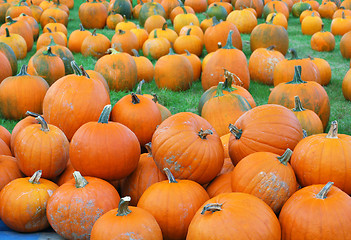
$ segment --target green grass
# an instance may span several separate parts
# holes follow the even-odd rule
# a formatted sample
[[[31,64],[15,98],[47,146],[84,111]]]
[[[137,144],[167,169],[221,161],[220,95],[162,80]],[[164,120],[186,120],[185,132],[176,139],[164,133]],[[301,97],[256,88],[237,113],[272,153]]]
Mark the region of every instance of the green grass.
[[[342,93],[341,87],[342,81],[349,68],[349,60],[343,59],[339,50],[339,43],[341,37],[337,36],[335,50],[332,52],[317,52],[311,49],[310,44],[311,36],[306,36],[302,35],[299,19],[290,16],[288,31],[290,41],[289,46],[297,50],[300,57],[306,57],[309,55],[316,57],[323,58],[328,61],[332,69],[332,79],[330,84],[325,88],[329,96],[331,104],[331,111],[330,122],[333,120],[339,120],[339,133],[351,134],[351,119],[349,116],[351,112],[351,102],[345,100]],[[180,112],[187,111],[197,113],[197,106],[200,98],[203,92],[200,80],[195,82],[189,90],[182,92],[174,92],[166,90],[159,90],[154,82],[144,84],[143,93],[156,93],[159,97],[161,104],[165,105],[173,114]],[[271,86],[263,85],[252,81],[249,90],[258,105],[267,104]],[[78,29],[80,21],[78,15],[78,9],[80,4],[86,1],[80,0],[75,2],[75,7],[70,13],[68,29],[69,34],[74,30]],[[79,54],[74,54],[75,59],[78,64],[83,64],[86,69],[93,69],[97,60],[90,57],[86,58]],[[250,49],[249,40],[250,36],[246,34],[242,34],[243,46],[243,50],[248,60],[251,53]],[[113,105],[122,97],[129,93],[125,92],[116,92],[110,91],[111,101]],[[0,124],[6,127],[7,129],[12,130],[16,122],[0,119]],[[105,35],[111,40],[115,30],[103,29],[96,31]],[[26,58],[18,61],[19,67],[23,64],[27,64],[30,57],[36,52],[35,48],[29,53]],[[331,20],[323,19],[326,30],[330,30],[330,26]],[[198,16],[201,21],[204,17],[200,13]],[[264,22],[260,18],[259,23]],[[169,20],[169,27],[171,25]]]

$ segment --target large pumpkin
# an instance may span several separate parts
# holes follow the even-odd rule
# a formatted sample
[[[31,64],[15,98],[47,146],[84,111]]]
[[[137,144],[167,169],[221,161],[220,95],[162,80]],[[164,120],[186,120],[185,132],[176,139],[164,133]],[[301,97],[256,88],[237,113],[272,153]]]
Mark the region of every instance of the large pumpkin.
[[[351,194],[351,169],[348,167],[351,163],[350,154],[351,156],[351,136],[337,133],[338,125],[336,121],[333,121],[328,134],[316,134],[303,139],[296,147],[291,160],[291,164],[296,174],[298,181],[302,186],[306,186],[314,184],[324,184],[329,181],[333,181],[336,186],[348,194]]]
[[[268,205],[256,197],[245,193],[223,193],[205,202],[196,213],[189,227],[187,238],[187,240],[196,240],[200,239],[205,240],[242,239],[263,240],[281,240],[281,231],[278,219]]]
[[[159,125],[154,134],[152,140],[152,154],[157,166],[161,169],[166,167],[170,169],[173,175],[177,178],[194,180],[202,184],[207,183],[213,179],[218,174],[222,167],[224,156],[222,144],[219,137],[211,125],[204,119],[195,114],[188,112],[183,112],[174,115],[168,118]]]
[[[73,173],[75,179],[73,179],[59,187],[50,198],[47,204],[47,217],[52,228],[60,235],[66,239],[78,240],[88,240],[93,226],[97,219],[103,215],[104,213],[117,207],[120,198],[118,193],[114,187],[109,183],[100,179],[92,177],[82,177],[78,170]]]
[[[282,240],[293,240],[297,239],[312,240],[318,239],[321,240],[337,239],[344,240],[349,239],[350,235],[350,227],[351,221],[350,217],[351,211],[351,197],[336,187],[332,186],[333,182],[330,182],[325,185],[314,185],[303,188],[293,194],[283,207],[279,216],[279,220],[282,228]]]
[[[229,140],[229,155],[235,166],[243,158],[255,152],[271,152],[280,155],[284,153],[287,148],[293,149],[296,145],[303,137],[302,129],[298,120],[291,110],[279,105],[271,104],[257,106],[244,114],[234,123],[236,124],[230,126],[230,130],[232,134]]]
[[[124,178],[134,171],[138,163],[140,152],[140,148],[138,140],[134,133],[125,126],[119,123],[108,121],[111,110],[111,105],[107,105],[102,112],[98,122],[90,122],[86,123],[79,128],[73,136],[69,149],[71,162],[73,167],[84,175],[97,177],[108,180],[115,180]]]
[[[188,227],[194,215],[203,203],[210,198],[204,188],[196,182],[188,180],[176,180],[171,173],[166,167],[164,170],[168,178],[168,180],[163,181],[153,184],[144,192],[139,201],[137,206],[146,210],[153,215],[160,226],[163,235],[163,239],[184,240],[187,234]]]
[[[43,102],[43,111],[45,119],[51,124],[59,127],[65,134],[69,140],[70,140],[77,129],[86,122],[93,121],[97,121],[104,106],[110,103],[109,93],[100,81],[89,78],[85,71],[80,70],[74,62],[74,65],[75,74],[68,75],[55,82],[48,90]]]

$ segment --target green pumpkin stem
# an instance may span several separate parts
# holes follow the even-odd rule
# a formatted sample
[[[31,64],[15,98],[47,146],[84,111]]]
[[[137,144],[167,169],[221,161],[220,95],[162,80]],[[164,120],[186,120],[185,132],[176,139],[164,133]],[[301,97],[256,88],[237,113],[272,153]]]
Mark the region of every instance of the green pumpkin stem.
[[[118,31],[119,36],[120,35],[122,35],[126,33],[124,30],[120,29]]]
[[[8,28],[5,28],[6,33],[6,37],[10,37],[10,33]]]
[[[234,125],[233,124],[229,124],[229,128],[230,132],[234,135],[236,139],[240,139],[242,134],[242,130],[238,128]]]
[[[191,54],[187,49],[183,50],[185,51],[187,56],[191,56]]]
[[[304,138],[308,137],[308,133],[307,132],[305,129],[302,129],[303,133],[303,138]]]
[[[135,57],[140,57],[140,56],[137,50],[136,49],[132,49],[132,52]]]
[[[74,171],[73,174],[75,180],[75,184],[76,188],[84,188],[88,183],[88,181],[83,177],[79,171]]]
[[[298,65],[294,67],[295,70],[293,80],[289,82],[285,83],[288,84],[296,84],[307,83],[307,82],[302,80],[301,77],[301,67],[302,66]]]
[[[235,49],[235,48],[232,44],[232,38],[233,30],[230,30],[228,35],[227,38],[226,45],[222,48],[225,49]]]
[[[79,67],[82,73],[82,76],[89,78],[90,78],[90,77],[86,71],[85,70],[83,66],[81,64]]]
[[[137,94],[142,95],[142,86],[145,82],[144,78],[143,80],[140,81],[137,86],[136,93]]]
[[[157,30],[155,28],[154,33],[154,37],[155,39],[158,38],[157,34]]]
[[[27,115],[35,118],[41,115],[38,114],[30,111],[27,111],[26,114]]]
[[[52,49],[51,46],[48,46],[46,50],[46,51],[43,52],[44,55],[47,55],[51,57],[57,56],[56,55],[52,53]]]
[[[169,54],[167,55],[175,55],[175,53],[173,49],[171,47],[169,50]]]
[[[179,7],[183,8],[182,9],[184,13],[182,14],[188,14],[187,10],[185,9],[184,5]]]
[[[110,105],[106,105],[103,109],[99,118],[98,123],[103,123],[107,124],[109,120],[111,111],[112,109],[111,105],[109,104]]]
[[[216,93],[217,94],[213,97],[217,97],[224,96],[222,89],[223,89],[224,83],[225,82],[219,82],[217,86]]]
[[[301,101],[299,97],[300,96],[296,96],[294,97],[295,103],[295,108],[292,110],[295,112],[299,112],[307,110],[303,108]]]
[[[285,165],[287,165],[287,164],[289,161],[291,157],[293,152],[292,151],[291,149],[287,148],[283,155],[276,158],[281,162],[279,163],[281,163]]]
[[[187,36],[189,36],[192,29],[193,28],[189,28],[186,33]]]
[[[162,30],[165,31],[166,30],[168,25],[167,26],[167,22],[165,22],[162,27]],[[155,31],[156,33],[156,30]]]
[[[50,37],[50,42],[48,46],[53,47],[51,46],[56,46],[57,45],[54,40],[54,39],[50,34],[49,39]]]
[[[48,17],[54,21],[54,23],[57,23],[57,21],[54,17],[50,16]]]
[[[16,22],[18,22],[10,17],[12,16],[7,16],[6,19],[6,23],[7,21],[8,25],[10,25]]]
[[[81,69],[80,69],[75,61],[71,61],[71,66],[73,70],[75,75],[79,76],[83,76],[82,75]]]
[[[28,181],[32,184],[40,184],[40,179],[42,175],[42,170],[39,170],[35,172]]]
[[[153,99],[152,100],[156,103],[158,103],[158,97],[156,93],[152,93]]]
[[[297,59],[299,59],[297,52],[294,48],[290,48],[288,51],[291,55],[291,56],[290,60]]]
[[[140,100],[135,93],[132,92],[131,95],[132,99],[132,103],[135,104],[141,103],[140,102]]]
[[[41,129],[39,130],[46,132],[50,131],[49,130],[48,124],[47,123],[43,117],[39,115],[39,116],[36,117],[36,119],[41,125]]]
[[[79,28],[80,31],[86,31],[83,25],[80,23]]]
[[[224,80],[223,90],[230,92],[237,90],[238,89],[232,86],[233,82],[234,81],[235,85],[243,84],[239,77],[236,75],[228,71],[227,69],[223,68],[224,69],[224,73],[225,81]],[[234,75],[238,80],[239,84],[235,84],[237,83],[236,82],[234,79]]]
[[[92,36],[97,36],[97,32],[96,34],[97,29],[95,28],[92,33]]]
[[[327,135],[326,138],[332,139],[336,139],[338,138],[337,133],[338,135],[338,123],[335,119],[333,122],[332,120],[331,126]]]
[[[120,53],[120,52],[113,48],[109,48],[107,51],[107,53],[111,54],[111,55]]]
[[[24,64],[24,66],[23,64],[20,70],[20,72],[15,76],[28,76],[29,74],[28,75],[27,70],[28,66]]]
[[[274,45],[272,45],[268,47],[265,49],[269,51],[275,50],[273,49],[277,46]]]
[[[168,179],[169,183],[178,183],[171,172],[168,168],[164,168],[163,170],[166,175]]]
[[[209,135],[212,135],[213,133],[213,131],[209,129],[205,130],[200,129],[199,134],[198,132],[198,136],[202,139],[207,139],[208,134]]]
[[[129,196],[125,196],[127,197],[124,197],[120,199],[117,213],[117,216],[125,216],[131,213],[132,211],[128,208],[129,206],[129,202],[131,201],[131,197]]]
[[[223,210],[222,209],[222,205],[224,204],[216,203],[211,203],[206,205],[205,205],[202,210],[201,213],[203,215],[208,211],[212,213],[219,211]]]
[[[325,199],[327,198],[327,194],[328,194],[331,188],[334,183],[335,182],[328,182],[316,196],[316,198],[321,199]]]
[[[150,142],[148,143],[147,144],[146,142],[145,147],[148,153],[148,157],[152,157],[152,143]]]

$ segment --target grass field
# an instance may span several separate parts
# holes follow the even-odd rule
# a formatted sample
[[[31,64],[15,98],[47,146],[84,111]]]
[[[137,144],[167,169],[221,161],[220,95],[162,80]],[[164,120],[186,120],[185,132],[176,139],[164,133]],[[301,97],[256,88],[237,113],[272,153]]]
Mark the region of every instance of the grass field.
[[[331,104],[331,111],[330,122],[336,119],[339,123],[339,133],[351,134],[351,102],[344,99],[341,88],[342,81],[349,68],[349,60],[343,59],[339,50],[340,36],[336,36],[336,45],[333,52],[317,52],[311,49],[310,44],[311,36],[302,35],[299,19],[295,18],[292,15],[289,20],[288,32],[290,41],[288,47],[296,49],[300,57],[306,57],[309,55],[327,60],[331,66],[332,70],[332,79],[330,84],[325,88],[329,96]],[[174,92],[165,90],[161,90],[157,88],[155,83],[144,84],[143,93],[156,93],[159,97],[160,103],[164,105],[174,114],[179,112],[188,111],[197,113],[197,106],[203,91],[200,81],[196,81],[189,90],[182,92]],[[263,85],[252,81],[249,90],[258,105],[267,104],[271,86]],[[83,0],[79,0],[75,2],[75,7],[70,13],[68,28],[69,35],[73,31],[79,28],[80,21],[78,15],[78,9]],[[82,64],[87,69],[93,69],[97,60],[90,57],[86,58],[79,54],[74,54],[75,59],[78,64]],[[250,37],[248,34],[242,34],[243,46],[243,50],[248,60],[251,54],[249,41]],[[115,92],[111,91],[111,104],[114,105],[120,98],[129,92]],[[11,130],[17,122],[5,120],[1,117],[0,124]],[[36,52],[35,46],[28,54],[26,58],[18,61],[20,68],[23,64],[27,64],[30,57]],[[104,29],[96,31],[105,35],[111,40],[115,30]],[[323,19],[325,26],[325,30],[330,31],[331,20]],[[200,13],[198,16],[201,21],[204,17]],[[263,19],[259,19],[259,23],[263,23]],[[170,28],[172,24],[168,19]],[[202,57],[206,54],[205,50]]]

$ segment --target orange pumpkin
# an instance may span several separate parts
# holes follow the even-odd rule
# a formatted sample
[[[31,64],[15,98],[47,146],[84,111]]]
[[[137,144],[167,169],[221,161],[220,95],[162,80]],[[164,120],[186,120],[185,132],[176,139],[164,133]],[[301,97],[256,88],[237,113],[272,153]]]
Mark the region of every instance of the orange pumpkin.
[[[94,30],[91,34],[84,38],[83,42],[81,44],[81,52],[83,56],[92,56],[98,59],[106,55],[107,50],[111,47],[111,42],[105,35],[97,33],[95,28]]]
[[[81,23],[80,25],[80,29],[76,30],[73,31],[70,35],[68,42],[68,47],[72,52],[79,53],[81,52],[81,47],[82,43],[86,37],[90,35],[90,32],[84,29],[83,25]]]
[[[118,51],[123,52],[125,52],[131,55],[132,55],[132,49],[137,49],[139,45],[139,44],[138,40],[136,36],[133,32],[129,30],[125,31],[121,30],[118,30],[113,36],[111,42],[111,47]]]
[[[27,45],[25,40],[21,35],[14,33],[10,34],[10,33],[7,27],[6,30],[5,28],[6,34],[0,36],[0,42],[6,43],[7,45],[11,47],[17,59],[23,59],[26,57],[27,53]]]
[[[0,180],[0,191],[9,183],[14,180],[18,178],[21,178],[23,175],[19,169],[17,163],[17,159],[11,156],[1,155],[0,156],[0,171],[1,175]]]
[[[218,196],[219,194],[226,193],[230,193],[232,192],[231,181],[231,172],[229,172],[218,176],[212,181],[210,182],[206,188],[206,190],[210,198],[212,198]]]
[[[351,72],[349,69],[348,71],[344,77],[343,79],[342,86],[342,90],[344,97],[346,100],[350,100],[351,102]]]
[[[101,29],[105,27],[107,18],[108,16],[108,12],[106,8],[103,3],[94,0],[90,2],[88,0],[84,3],[83,3],[79,6],[78,15],[81,22],[84,27],[88,29],[94,29],[96,28]]]
[[[133,54],[134,54],[133,58],[136,64],[137,70],[137,78],[138,82],[142,81],[143,80],[146,82],[150,82],[153,80],[154,76],[154,67],[150,60],[147,58],[143,56],[140,56],[138,52],[134,49],[132,49]]]
[[[326,31],[323,30],[323,24],[322,26],[322,31],[316,33],[312,35],[311,40],[311,47],[313,50],[320,51],[333,51],[335,47],[335,39],[334,35],[330,32]],[[340,45],[342,44],[341,40],[340,42]],[[342,48],[340,47],[340,51]]]
[[[251,33],[254,28],[257,24],[257,19],[255,15],[250,11],[246,9],[241,9],[243,10],[235,10],[228,15],[226,19],[226,20],[235,24],[235,25],[238,29],[240,33],[248,34]]]

